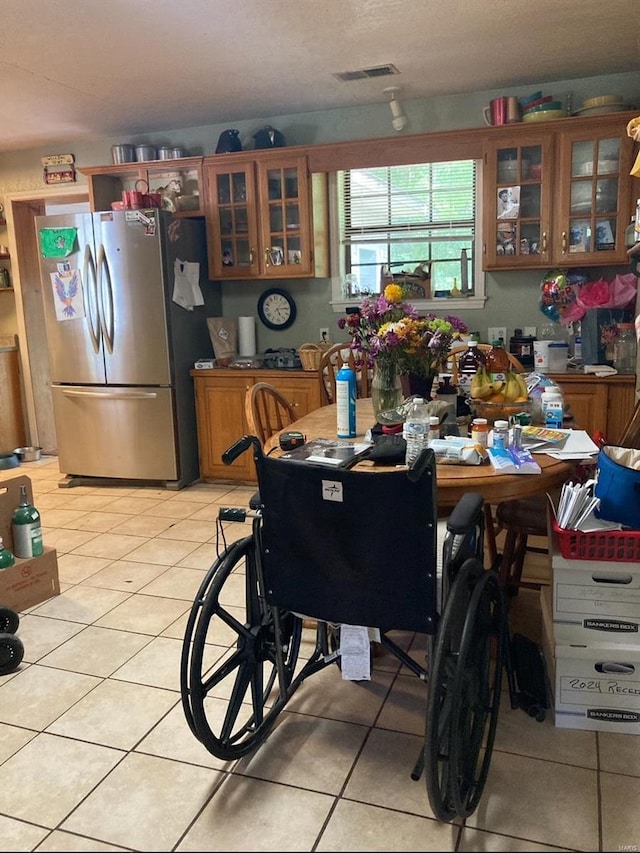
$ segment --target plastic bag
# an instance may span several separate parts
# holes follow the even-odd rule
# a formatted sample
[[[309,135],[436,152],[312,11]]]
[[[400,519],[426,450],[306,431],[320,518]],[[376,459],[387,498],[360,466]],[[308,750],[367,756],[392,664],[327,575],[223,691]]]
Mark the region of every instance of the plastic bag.
[[[636,298],[637,280],[633,272],[622,275],[617,274],[611,282],[601,279],[583,284],[578,288],[575,302],[569,306],[562,316],[561,323],[566,324],[581,319],[589,308],[625,308]]]

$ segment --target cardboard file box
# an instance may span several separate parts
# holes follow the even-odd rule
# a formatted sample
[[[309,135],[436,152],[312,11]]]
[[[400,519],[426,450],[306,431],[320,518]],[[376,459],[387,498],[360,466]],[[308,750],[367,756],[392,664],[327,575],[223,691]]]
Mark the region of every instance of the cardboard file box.
[[[60,593],[57,558],[56,549],[45,546],[44,553],[40,556],[29,559],[16,558],[14,566],[0,570],[0,605],[7,606],[19,612],[34,606]],[[19,476],[0,482],[0,532],[5,546],[13,552],[14,548],[11,521],[14,509],[20,504],[20,485],[26,485],[28,500],[33,502],[30,478],[23,476]]]
[[[553,599],[553,628],[556,644],[584,644],[605,645],[622,643],[640,649],[640,563],[581,560],[568,560],[556,553],[552,553]]]
[[[555,674],[554,689],[555,723],[556,727],[631,734],[640,734],[640,648],[621,644],[604,646],[586,645],[562,645],[555,643]]]
[[[606,357],[607,343],[607,338],[611,333],[612,328],[614,334],[619,323],[628,322],[633,322],[633,316],[631,311],[627,309],[603,308],[594,308],[586,311],[581,321],[582,357],[583,364],[613,364],[613,360]]]

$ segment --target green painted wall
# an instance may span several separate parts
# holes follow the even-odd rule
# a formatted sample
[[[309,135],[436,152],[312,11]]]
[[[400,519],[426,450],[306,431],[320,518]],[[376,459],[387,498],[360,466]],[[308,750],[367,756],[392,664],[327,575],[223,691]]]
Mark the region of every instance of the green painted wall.
[[[182,145],[193,155],[214,154],[220,132],[230,127],[238,127],[244,151],[254,148],[252,135],[267,124],[281,130],[288,144],[303,145],[360,139],[398,136],[392,128],[388,103],[381,94],[381,104],[302,114],[258,117],[254,120],[229,123],[220,119],[205,127],[174,129],[160,133],[113,138],[77,143],[72,139],[55,146],[55,150],[32,150],[0,154],[0,194],[43,187],[41,156],[54,153],[73,153],[78,167],[111,163],[111,145],[123,142]],[[567,103],[571,110],[579,109],[586,98],[602,94],[621,94],[628,105],[640,106],[640,72],[627,73],[579,80],[533,83],[509,91],[495,90],[423,100],[402,100],[409,123],[404,133],[418,133],[481,127],[484,123],[482,109],[492,98],[507,94],[523,97],[539,89]],[[296,347],[305,342],[317,340],[319,327],[330,327],[335,341],[343,338],[336,325],[337,316],[330,307],[331,286],[328,279],[276,282],[223,282],[223,310],[225,315],[235,317],[254,313],[258,297],[267,286],[282,285],[291,291],[298,303],[298,319],[290,329],[280,333],[272,332],[257,324],[257,345],[259,350],[279,346]],[[538,290],[543,273],[534,271],[487,273],[487,305],[483,311],[458,312],[470,326],[485,335],[489,325],[507,326],[509,336],[515,327],[539,326],[546,320],[538,309]],[[626,268],[599,271],[593,277],[603,274],[608,278]],[[215,96],[212,92],[212,118],[215,113]]]

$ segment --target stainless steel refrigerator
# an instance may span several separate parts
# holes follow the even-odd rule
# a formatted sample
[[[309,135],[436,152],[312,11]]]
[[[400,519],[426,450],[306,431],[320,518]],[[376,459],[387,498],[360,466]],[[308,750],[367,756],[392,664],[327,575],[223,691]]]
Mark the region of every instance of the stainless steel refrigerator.
[[[168,487],[181,488],[199,478],[194,386],[189,372],[197,359],[213,355],[206,317],[220,315],[220,284],[208,281],[205,228],[203,220],[174,218],[169,212],[153,211],[111,211],[36,217],[53,407],[60,469],[72,484],[92,477],[112,480],[161,481]],[[200,291],[205,305],[196,305]],[[195,275],[198,280],[184,297]]]

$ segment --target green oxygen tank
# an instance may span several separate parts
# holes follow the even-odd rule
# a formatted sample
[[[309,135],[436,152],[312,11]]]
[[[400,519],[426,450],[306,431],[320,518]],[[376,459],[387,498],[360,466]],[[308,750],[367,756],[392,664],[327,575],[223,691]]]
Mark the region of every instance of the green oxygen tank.
[[[40,513],[28,500],[26,486],[20,485],[20,504],[14,511],[12,519],[12,527],[15,555],[20,558],[30,558],[39,556],[43,554],[43,545]]]
[[[8,568],[15,564],[15,559],[13,553],[9,549],[5,548],[2,537],[0,535],[0,570]]]

